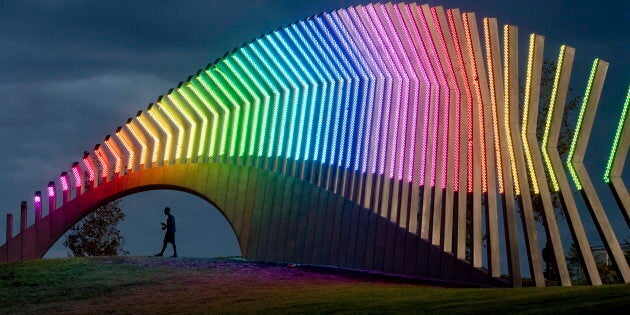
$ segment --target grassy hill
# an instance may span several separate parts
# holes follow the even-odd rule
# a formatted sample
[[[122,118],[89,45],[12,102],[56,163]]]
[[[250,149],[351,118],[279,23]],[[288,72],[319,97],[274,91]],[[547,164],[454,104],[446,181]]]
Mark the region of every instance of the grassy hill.
[[[598,287],[589,286],[510,289],[460,289],[401,283],[395,281],[371,277],[363,279],[347,273],[230,260],[212,259],[142,257],[109,257],[85,259],[78,258],[39,260],[0,265],[0,314],[13,313],[48,313],[52,312],[83,313],[192,313],[206,312],[325,313],[337,312],[442,313],[590,313],[626,312],[630,307],[630,285],[609,285]]]

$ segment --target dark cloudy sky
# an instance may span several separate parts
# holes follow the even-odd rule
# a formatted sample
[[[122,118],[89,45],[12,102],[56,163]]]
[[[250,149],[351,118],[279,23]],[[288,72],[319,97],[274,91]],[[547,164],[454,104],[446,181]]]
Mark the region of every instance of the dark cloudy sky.
[[[249,0],[211,1],[0,1],[0,175],[0,242],[4,242],[5,212],[18,213],[20,200],[31,200],[34,190],[42,190],[85,151],[90,149],[129,117],[198,69],[252,38],[311,15],[359,3],[355,1],[290,0],[280,1]],[[521,40],[533,31],[546,36],[546,57],[555,58],[560,44],[565,43],[576,48],[576,61],[571,86],[583,91],[592,59],[598,57],[611,62],[586,162],[597,182],[601,176],[620,107],[630,81],[628,1],[618,0],[585,1],[563,0],[495,1],[452,1],[429,1],[435,5],[477,12],[477,17],[498,17],[499,23],[519,25]],[[177,220],[181,256],[239,255],[235,238],[224,218],[208,204],[196,197],[177,192],[156,191],[138,194],[124,199],[122,205],[128,216],[122,227],[132,254],[149,254],[157,251],[161,238],[157,221],[163,220],[161,210],[166,204],[174,208]],[[607,187],[598,185],[606,209],[618,235],[630,235]],[[593,225],[588,222],[587,227],[593,243],[600,243]],[[49,256],[66,255],[63,247],[55,246]],[[521,44],[522,54],[527,48]]]

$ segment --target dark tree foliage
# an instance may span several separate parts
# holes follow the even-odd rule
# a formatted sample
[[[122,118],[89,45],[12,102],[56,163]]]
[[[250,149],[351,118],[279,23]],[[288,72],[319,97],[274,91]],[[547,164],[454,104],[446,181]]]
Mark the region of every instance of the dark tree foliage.
[[[120,200],[117,200],[100,207],[88,215],[81,221],[71,228],[70,232],[63,244],[72,252],[67,255],[77,257],[104,256],[110,256],[125,255],[129,253],[123,249],[124,242],[124,238],[117,226],[124,219],[125,215],[119,206]]]
[[[574,241],[570,247],[566,257],[570,274],[573,281],[578,284],[586,284],[587,280],[583,267],[577,246]],[[613,262],[610,266],[607,261],[598,260],[596,256],[596,266],[603,283],[618,283],[620,280]],[[630,237],[627,237],[621,242],[622,250],[627,261],[630,262]]]

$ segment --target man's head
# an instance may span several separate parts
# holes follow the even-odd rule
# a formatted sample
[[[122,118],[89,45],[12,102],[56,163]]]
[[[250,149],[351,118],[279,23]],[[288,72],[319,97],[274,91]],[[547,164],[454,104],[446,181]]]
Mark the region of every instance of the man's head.
[[[171,211],[172,210],[168,207],[167,206],[164,210],[164,214],[167,215],[169,215]]]

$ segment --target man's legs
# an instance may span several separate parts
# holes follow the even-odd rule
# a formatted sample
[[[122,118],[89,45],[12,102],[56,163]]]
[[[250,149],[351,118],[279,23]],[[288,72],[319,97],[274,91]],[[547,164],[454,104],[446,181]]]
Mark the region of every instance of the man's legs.
[[[167,241],[165,239],[163,242],[163,246],[160,253],[155,255],[156,256],[163,256],[163,254],[165,250],[167,245]]]
[[[176,246],[175,242],[172,242],[172,243],[174,254],[172,257],[178,257],[177,252]]]

